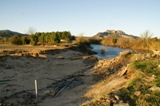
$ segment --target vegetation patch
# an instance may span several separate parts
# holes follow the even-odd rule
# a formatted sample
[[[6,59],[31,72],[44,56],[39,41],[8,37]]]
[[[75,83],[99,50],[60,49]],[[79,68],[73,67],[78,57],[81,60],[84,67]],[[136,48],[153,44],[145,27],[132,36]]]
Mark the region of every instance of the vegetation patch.
[[[117,59],[122,59],[122,57],[128,60],[126,63],[128,64],[126,70],[127,70],[126,74],[120,77],[118,77],[116,73],[110,76],[102,81],[101,82],[93,87],[91,88],[95,88],[90,91],[90,92],[86,93],[86,96],[88,93],[93,94],[91,93],[95,92],[99,94],[95,96],[92,98],[92,100],[86,102],[81,106],[98,106],[96,105],[105,106],[114,106],[114,104],[116,104],[123,105],[121,104],[132,106],[158,106],[160,102],[160,96],[159,98],[160,92],[160,77],[159,79],[160,73],[160,57],[153,57],[142,59],[137,60],[133,61],[132,57],[136,57],[132,54],[128,53],[124,55],[123,55]],[[115,80],[120,82],[120,81],[124,80],[124,84],[123,82],[122,85],[113,87],[116,89],[111,89],[109,92],[110,87],[114,85],[116,83],[115,82]],[[124,69],[116,69],[120,71]],[[130,59],[132,60],[129,61],[129,58]],[[144,56],[142,55],[141,55],[142,57]],[[112,83],[110,82],[114,82],[114,83]],[[96,88],[95,86],[96,86],[98,87]],[[99,93],[98,91],[99,88]]]
[[[160,61],[156,58],[151,58],[153,59],[143,60],[139,60],[132,63],[131,66],[132,69],[138,71],[138,73],[130,82],[128,87],[126,88],[122,88],[122,89],[118,91],[120,96],[123,97],[123,101],[128,102],[129,102],[130,106],[158,106],[160,102],[160,96],[159,98],[160,93],[159,88],[160,90],[160,77],[159,79],[160,73],[160,66],[159,68]]]

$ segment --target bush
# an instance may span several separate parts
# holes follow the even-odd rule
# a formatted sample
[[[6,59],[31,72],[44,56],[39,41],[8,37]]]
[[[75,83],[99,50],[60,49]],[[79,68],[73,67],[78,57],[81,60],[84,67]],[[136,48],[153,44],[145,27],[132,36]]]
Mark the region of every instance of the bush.
[[[22,41],[21,36],[15,35],[11,37],[10,40],[11,45],[12,44],[21,45],[22,43]]]
[[[30,39],[26,36],[22,36],[21,39],[22,40],[22,44],[29,44],[30,43]]]

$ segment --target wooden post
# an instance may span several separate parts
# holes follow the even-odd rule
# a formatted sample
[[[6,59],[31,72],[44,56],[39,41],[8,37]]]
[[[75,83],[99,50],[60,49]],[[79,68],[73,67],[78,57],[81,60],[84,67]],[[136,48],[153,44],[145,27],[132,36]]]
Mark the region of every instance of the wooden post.
[[[36,99],[37,104],[38,102],[38,89],[37,80],[35,80],[35,87]]]

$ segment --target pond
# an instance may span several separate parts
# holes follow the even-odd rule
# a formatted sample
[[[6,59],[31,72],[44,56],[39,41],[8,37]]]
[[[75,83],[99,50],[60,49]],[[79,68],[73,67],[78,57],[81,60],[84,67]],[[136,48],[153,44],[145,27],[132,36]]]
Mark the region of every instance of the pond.
[[[121,52],[129,49],[126,49],[115,47],[106,46],[94,44],[91,44],[91,48],[93,48],[91,50],[96,52],[99,54],[95,54],[92,56],[97,56],[97,57],[99,60],[107,58],[113,58],[119,55],[120,53]]]

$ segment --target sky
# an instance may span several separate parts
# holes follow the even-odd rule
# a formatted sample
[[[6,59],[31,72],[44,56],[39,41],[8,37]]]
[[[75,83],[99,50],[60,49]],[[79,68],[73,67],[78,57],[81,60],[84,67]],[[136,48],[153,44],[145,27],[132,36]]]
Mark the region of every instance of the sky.
[[[144,31],[148,30],[156,37],[160,38],[160,0],[0,0],[0,30],[8,29],[14,31],[22,33],[26,33],[30,27],[34,28],[38,32],[66,31],[70,31],[72,35],[78,36],[80,35],[87,36],[91,36],[95,35],[99,32],[103,32],[107,30],[121,30],[128,34],[130,34],[138,36],[144,32]]]

